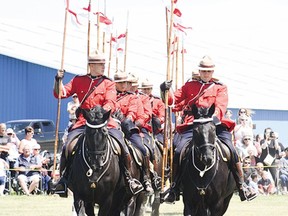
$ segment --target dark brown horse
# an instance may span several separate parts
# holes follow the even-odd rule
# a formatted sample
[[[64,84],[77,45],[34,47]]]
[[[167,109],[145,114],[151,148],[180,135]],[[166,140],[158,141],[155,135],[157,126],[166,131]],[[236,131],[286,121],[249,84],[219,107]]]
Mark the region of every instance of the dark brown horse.
[[[212,115],[214,112],[214,104],[210,109],[206,108],[198,108],[194,105],[192,111],[195,118],[193,125],[193,138],[189,147],[190,148],[186,156],[186,161],[182,162],[185,167],[182,178],[182,185],[184,209],[184,215],[189,216],[222,216],[226,211],[235,188],[235,181],[228,167],[228,163],[223,160],[216,143],[217,138],[216,133],[216,127],[213,121]]]
[[[123,173],[123,167],[119,161],[119,157],[112,147],[112,137],[108,134],[107,123],[110,117],[110,111],[106,112],[102,107],[97,106],[90,110],[82,110],[83,115],[87,122],[84,134],[79,139],[77,145],[77,149],[73,157],[73,162],[71,167],[71,171],[69,188],[73,191],[74,201],[74,206],[78,216],[84,212],[89,216],[94,216],[94,205],[98,204],[99,208],[98,215],[103,216],[108,216],[120,215],[120,212],[128,206],[125,213],[127,215],[133,215],[135,207],[134,202],[134,197],[127,188]],[[140,173],[133,164],[134,173],[130,173],[139,178]]]

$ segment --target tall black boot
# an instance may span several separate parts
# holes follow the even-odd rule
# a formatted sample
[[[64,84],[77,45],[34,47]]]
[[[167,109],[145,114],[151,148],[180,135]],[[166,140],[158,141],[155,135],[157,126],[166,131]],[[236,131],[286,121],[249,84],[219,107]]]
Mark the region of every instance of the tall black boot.
[[[125,171],[124,173],[128,184],[131,192],[132,192],[133,195],[135,195],[144,190],[143,186],[137,179],[133,178],[132,179],[131,172],[131,155],[129,154],[127,154],[123,157],[124,161]]]
[[[236,164],[235,162],[235,167],[232,167],[232,173],[236,182],[236,185],[239,192],[240,200],[243,201],[247,200],[249,201],[255,198],[256,198],[257,194],[253,193],[247,194],[247,189],[245,192],[245,189],[243,187],[244,180],[242,166],[241,162],[237,162]]]
[[[180,197],[180,193],[179,184],[178,186],[179,182],[180,174],[179,167],[178,163],[173,163],[172,177],[173,181],[170,187],[168,196],[164,198],[164,202],[169,203],[174,203],[175,201],[179,201]]]
[[[54,194],[59,194],[60,197],[64,197],[64,198],[68,197],[68,190],[67,186],[68,182],[69,168],[67,161],[67,159],[65,155],[65,151],[63,150],[61,155],[60,162],[60,180],[55,184],[51,186],[51,193]]]
[[[150,195],[151,195],[155,192],[154,191],[151,184],[150,175],[150,161],[149,156],[145,156],[143,162],[143,168],[142,166],[143,172],[143,182],[145,189],[146,192]]]
[[[161,188],[161,178],[157,173],[158,168],[158,164],[154,158],[153,163],[154,170],[152,174],[154,175],[153,176],[152,183],[154,188],[156,189],[154,190],[160,190]]]

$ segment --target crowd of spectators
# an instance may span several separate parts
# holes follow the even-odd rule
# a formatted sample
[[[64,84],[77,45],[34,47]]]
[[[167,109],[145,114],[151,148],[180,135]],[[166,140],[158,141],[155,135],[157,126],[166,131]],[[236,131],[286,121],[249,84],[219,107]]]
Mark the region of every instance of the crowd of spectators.
[[[254,134],[253,131],[254,127],[252,116],[253,112],[251,110],[244,108],[240,108],[234,121],[236,124],[233,132],[234,144],[243,165],[243,169],[244,179],[248,189],[263,195],[280,194],[287,194],[288,178],[288,146],[286,149],[279,140],[278,133],[274,131],[269,127],[265,128],[263,134]],[[226,117],[233,120],[233,114],[231,110],[227,110]]]
[[[34,133],[34,129],[28,125],[25,129],[25,137],[20,141],[17,136],[14,132],[12,128],[6,129],[6,125],[2,122],[0,125],[0,197],[6,193],[11,192],[11,188],[7,185],[12,185],[12,180],[16,180],[16,187],[15,184],[13,190],[21,190],[23,194],[29,196],[32,194],[38,194],[39,192],[43,193],[49,190],[47,186],[47,182],[49,182],[51,178],[47,173],[47,170],[45,170],[44,165],[48,163],[50,160],[44,157],[40,154],[41,147],[33,137]],[[9,182],[11,184],[6,184]]]

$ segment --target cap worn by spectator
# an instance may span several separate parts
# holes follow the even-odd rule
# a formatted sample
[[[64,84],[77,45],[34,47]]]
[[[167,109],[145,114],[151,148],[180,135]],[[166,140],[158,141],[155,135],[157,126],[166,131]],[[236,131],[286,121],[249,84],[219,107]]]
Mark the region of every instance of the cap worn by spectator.
[[[33,149],[39,149],[40,151],[41,148],[39,144],[38,143],[34,145],[33,144]]]
[[[13,134],[14,132],[12,128],[8,128],[6,131],[6,134]]]

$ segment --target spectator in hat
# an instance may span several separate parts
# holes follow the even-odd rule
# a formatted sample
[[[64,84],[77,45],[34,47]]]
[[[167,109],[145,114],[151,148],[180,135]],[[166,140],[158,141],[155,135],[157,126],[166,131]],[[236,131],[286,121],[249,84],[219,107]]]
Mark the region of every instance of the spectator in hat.
[[[149,153],[146,149],[143,143],[142,138],[140,135],[140,130],[136,123],[138,115],[145,115],[144,111],[143,106],[139,107],[139,103],[143,103],[139,99],[137,95],[131,92],[127,91],[128,77],[127,73],[122,71],[117,71],[114,76],[114,82],[116,83],[117,97],[117,102],[118,112],[121,112],[123,116],[123,120],[120,119],[121,123],[121,127],[124,133],[126,138],[131,141],[132,145],[139,149],[144,157],[142,168],[143,176],[143,184],[145,189],[148,194],[153,194],[153,189],[151,183],[150,176],[150,172]]]
[[[173,165],[173,179],[177,181],[172,183],[169,191],[169,195],[163,200],[169,203],[173,203],[174,201],[179,199],[179,185],[181,182],[181,171],[178,167],[180,155],[181,152],[187,142],[192,140],[193,137],[191,124],[193,123],[194,117],[192,114],[192,106],[195,105],[198,107],[210,107],[214,104],[215,106],[214,119],[218,119],[221,123],[216,126],[216,133],[221,142],[229,147],[231,154],[231,168],[230,168],[235,179],[241,201],[247,200],[248,196],[249,200],[256,196],[255,194],[250,194],[246,196],[245,195],[242,184],[244,180],[243,177],[242,165],[240,161],[236,150],[232,142],[232,136],[231,132],[234,127],[234,122],[230,120],[223,118],[227,109],[228,101],[228,97],[227,86],[217,80],[213,76],[215,68],[215,65],[212,59],[208,56],[204,56],[200,61],[198,68],[199,69],[200,79],[187,82],[172,95],[169,91],[168,96],[168,103],[170,106],[174,102],[175,105],[183,103],[184,117],[184,123],[177,126],[176,131],[177,130],[176,136],[174,136],[173,145],[175,149]],[[165,91],[169,90],[172,84],[172,81],[165,81],[160,86],[161,92],[164,101],[165,98]]]
[[[75,112],[79,105],[79,101],[78,97],[76,93],[75,92],[72,96],[72,101],[68,102],[67,106],[67,110],[69,114],[69,121],[73,123],[71,124],[75,123],[76,118],[76,114]]]
[[[54,90],[54,96],[58,99],[59,87],[61,88],[61,98],[67,98],[76,93],[80,102],[79,109],[90,109],[98,105],[102,106],[107,111],[111,110],[111,114],[115,111],[116,105],[116,92],[115,83],[104,75],[105,67],[105,56],[97,51],[88,56],[89,74],[80,76],[76,76],[69,82],[65,85],[59,85],[60,80],[62,80],[64,76],[64,71],[60,70],[59,69],[55,77]],[[78,138],[84,131],[86,121],[81,112],[78,117],[76,112],[77,119],[68,134],[67,139],[62,148],[62,152],[60,162],[60,179],[54,191],[62,196],[67,197],[67,179],[69,172],[69,168],[70,164],[66,164],[67,160],[65,154],[66,147],[73,141],[78,139]],[[124,144],[123,133],[118,128],[118,124],[110,117],[107,127],[108,127],[109,134],[116,138],[123,146]],[[127,154],[121,154],[123,163],[127,165],[126,168],[130,171],[131,158],[128,150],[124,152]],[[137,191],[143,186],[137,184],[133,178],[129,175],[128,182],[133,191]]]

